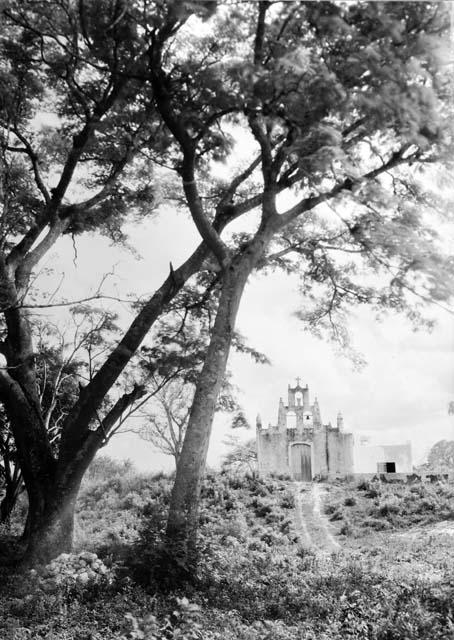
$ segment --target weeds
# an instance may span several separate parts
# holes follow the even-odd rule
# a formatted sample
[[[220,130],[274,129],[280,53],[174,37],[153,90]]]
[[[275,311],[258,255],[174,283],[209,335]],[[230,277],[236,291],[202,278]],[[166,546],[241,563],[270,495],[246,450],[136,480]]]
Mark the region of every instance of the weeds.
[[[446,484],[421,484],[408,486],[403,484],[397,483],[382,484],[377,481],[361,481],[356,488],[356,494],[349,493],[345,498],[345,489],[340,487],[333,487],[324,509],[330,520],[350,522],[348,527],[341,527],[345,535],[357,536],[365,529],[378,530],[403,529],[416,525],[427,524],[449,519],[454,519],[454,491],[452,485]]]
[[[342,484],[331,485],[325,510],[343,536],[354,541],[370,531],[367,548],[326,557],[301,547],[293,522],[294,493],[286,478],[261,479],[210,472],[203,487],[198,552],[200,561],[196,582],[180,590],[164,593],[152,570],[159,564],[171,482],[167,477],[148,477],[129,470],[110,469],[105,463],[85,482],[78,505],[79,543],[117,566],[115,581],[102,589],[81,589],[76,592],[43,593],[28,586],[10,571],[5,573],[0,595],[3,617],[0,623],[0,637],[5,640],[41,639],[46,640],[138,640],[196,640],[289,640],[293,638],[325,640],[447,640],[453,635],[452,602],[454,595],[454,577],[451,560],[451,540],[434,539],[430,546],[422,541],[411,545],[389,533],[454,514],[452,485],[411,486],[364,483],[356,488]]]

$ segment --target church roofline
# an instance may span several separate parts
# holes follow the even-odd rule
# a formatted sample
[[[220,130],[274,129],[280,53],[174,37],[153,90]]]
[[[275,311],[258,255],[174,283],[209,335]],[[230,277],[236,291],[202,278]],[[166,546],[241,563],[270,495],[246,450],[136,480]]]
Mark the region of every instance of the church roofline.
[[[299,384],[294,387],[290,387],[292,386],[288,385],[288,390],[293,392],[298,391],[307,391],[309,388],[307,384],[305,385],[307,386],[303,387]]]

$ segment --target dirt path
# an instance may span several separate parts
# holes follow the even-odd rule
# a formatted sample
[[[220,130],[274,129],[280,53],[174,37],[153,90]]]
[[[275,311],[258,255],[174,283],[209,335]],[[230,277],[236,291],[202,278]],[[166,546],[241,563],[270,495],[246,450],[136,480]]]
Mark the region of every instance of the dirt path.
[[[314,549],[319,551],[331,553],[340,549],[340,544],[336,541],[331,532],[329,523],[322,511],[322,498],[326,491],[321,485],[314,483],[294,482],[295,500],[295,521],[296,527],[301,536],[303,547]]]

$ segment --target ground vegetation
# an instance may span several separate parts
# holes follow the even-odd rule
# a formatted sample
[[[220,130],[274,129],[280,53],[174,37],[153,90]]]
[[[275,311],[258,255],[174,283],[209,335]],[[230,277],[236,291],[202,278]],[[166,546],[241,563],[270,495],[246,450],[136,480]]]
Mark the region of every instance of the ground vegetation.
[[[325,505],[325,511],[331,520],[344,535],[360,538],[371,530],[397,530],[437,522],[454,520],[454,498],[453,485],[445,481],[438,480],[434,474],[434,482],[423,482],[416,480],[410,485],[404,482],[384,482],[377,480],[359,482],[355,489],[346,494],[344,487],[332,487]]]
[[[0,627],[4,640],[105,638],[155,640],[208,638],[249,640],[298,638],[396,640],[404,637],[414,640],[448,640],[452,634],[452,602],[454,583],[451,561],[452,536],[433,532],[432,523],[420,537],[399,535],[415,532],[412,514],[394,530],[363,529],[364,538],[361,546],[355,538],[335,534],[342,543],[340,550],[332,554],[302,546],[295,523],[295,485],[286,478],[261,479],[224,472],[210,472],[203,485],[200,521],[200,552],[203,557],[195,583],[166,592],[150,571],[153,544],[163,540],[172,482],[171,476],[142,476],[130,466],[100,458],[84,480],[78,505],[76,553],[39,570],[37,577],[24,582],[2,561],[3,580],[0,589],[0,598],[3,614]],[[326,507],[334,498],[349,511],[375,499],[363,495],[376,486],[358,488],[355,484],[327,485]],[[421,485],[413,494],[422,514],[434,514],[428,500],[436,493],[453,506],[452,485],[444,485],[443,491]],[[386,499],[406,493],[403,487],[392,485],[382,489]],[[86,582],[71,576],[87,573],[94,564],[96,577]],[[367,507],[363,506],[363,519],[369,517]],[[387,522],[384,512],[375,517]],[[2,548],[8,541],[2,537]]]

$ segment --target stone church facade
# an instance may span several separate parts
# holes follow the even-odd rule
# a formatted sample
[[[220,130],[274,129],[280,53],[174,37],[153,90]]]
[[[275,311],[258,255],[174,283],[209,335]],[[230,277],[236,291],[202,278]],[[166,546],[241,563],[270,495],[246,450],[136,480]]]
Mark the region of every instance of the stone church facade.
[[[315,478],[327,478],[346,477],[353,474],[353,434],[344,432],[342,415],[338,413],[336,426],[323,423],[317,398],[311,405],[308,386],[302,387],[298,378],[296,387],[288,386],[288,400],[286,405],[280,398],[279,403],[277,425],[263,428],[260,417],[257,417],[257,451],[259,475],[264,476],[272,473],[291,475],[295,480],[310,481]]]

